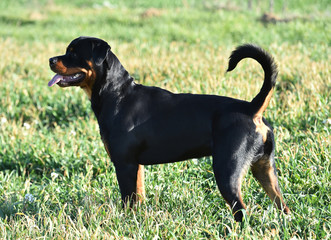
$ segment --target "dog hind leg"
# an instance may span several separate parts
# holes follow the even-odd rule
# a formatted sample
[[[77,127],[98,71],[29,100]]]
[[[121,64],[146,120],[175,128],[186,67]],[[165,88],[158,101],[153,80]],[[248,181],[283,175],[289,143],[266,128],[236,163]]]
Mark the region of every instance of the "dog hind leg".
[[[271,155],[269,158],[265,157],[252,164],[251,168],[253,175],[259,182],[270,198],[275,203],[278,208],[279,209],[283,211],[287,214],[291,213],[290,212],[289,208],[288,208],[283,200],[278,183],[278,180],[273,156]]]
[[[223,197],[230,206],[232,210],[235,220],[241,222],[243,218],[243,212],[240,210],[247,209],[242,199],[241,190],[241,182],[247,170],[237,162],[234,164],[237,166],[226,167],[216,163],[220,160],[218,159],[215,160],[214,161],[213,167],[216,180],[218,187]]]
[[[234,143],[228,140],[234,135],[228,136],[222,134],[219,141],[215,140],[213,150],[213,168],[217,184],[220,191],[223,197],[230,206],[234,215],[235,221],[241,222],[243,218],[243,212],[240,210],[246,209],[245,205],[242,199],[241,192],[241,182],[245,175],[249,166],[250,158],[245,152],[245,147],[243,143],[232,144]],[[241,138],[234,138],[237,139],[243,139]]]

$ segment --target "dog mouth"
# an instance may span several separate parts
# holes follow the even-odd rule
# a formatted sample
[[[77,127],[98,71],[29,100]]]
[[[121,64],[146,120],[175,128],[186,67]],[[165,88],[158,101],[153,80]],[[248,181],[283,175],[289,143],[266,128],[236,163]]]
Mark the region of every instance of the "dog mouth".
[[[61,86],[68,86],[82,82],[80,81],[85,78],[85,74],[81,72],[70,75],[63,75],[57,74],[49,81],[48,86],[51,87],[56,84],[60,85]]]

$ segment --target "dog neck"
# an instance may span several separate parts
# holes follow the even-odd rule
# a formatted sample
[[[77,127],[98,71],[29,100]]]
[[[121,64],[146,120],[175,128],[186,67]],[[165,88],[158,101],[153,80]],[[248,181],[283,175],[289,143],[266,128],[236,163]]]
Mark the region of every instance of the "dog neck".
[[[105,61],[105,65],[107,65],[108,69],[106,72],[105,76],[101,76],[100,83],[101,83],[101,87],[98,95],[102,95],[102,93],[106,92],[107,94],[112,93],[116,95],[121,95],[124,88],[132,82],[133,82],[133,78],[130,75],[122,65],[116,56],[110,51],[107,56],[107,58]]]
[[[101,109],[101,103],[106,102],[105,99],[112,99],[113,104],[118,104],[119,101],[131,90],[134,85],[134,80],[127,71],[122,65],[115,55],[110,51],[104,63],[104,68],[107,68],[107,71],[103,71],[104,73],[103,75],[101,74],[102,70],[99,74],[97,72],[97,78],[94,85],[91,98],[92,108],[97,117]]]

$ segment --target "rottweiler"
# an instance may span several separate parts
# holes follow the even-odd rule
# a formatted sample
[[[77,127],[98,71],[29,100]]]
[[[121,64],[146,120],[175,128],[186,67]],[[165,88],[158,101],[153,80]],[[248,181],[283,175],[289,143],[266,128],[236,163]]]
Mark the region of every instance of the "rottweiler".
[[[64,55],[49,58],[50,67],[56,74],[47,85],[52,86],[56,84],[62,87],[79,86],[86,92],[98,122],[102,141],[109,156],[114,164],[123,202],[132,204],[145,198],[144,178],[144,165],[148,165],[177,162],[193,158],[200,158],[206,156],[212,156],[213,162],[212,166],[218,187],[223,197],[230,206],[236,221],[242,221],[245,207],[241,195],[241,183],[249,167],[275,205],[287,214],[291,213],[283,200],[278,183],[274,158],[275,148],[274,134],[271,125],[263,118],[263,113],[266,109],[272,96],[278,72],[277,67],[272,57],[260,47],[250,44],[241,45],[233,51],[229,59],[228,71],[232,71],[243,58],[254,58],[262,67],[264,71],[264,81],[259,93],[250,102],[223,96],[182,93],[178,94],[156,87],[137,84],[113,53],[108,43],[100,39],[91,37],[80,37],[73,40],[68,46]]]

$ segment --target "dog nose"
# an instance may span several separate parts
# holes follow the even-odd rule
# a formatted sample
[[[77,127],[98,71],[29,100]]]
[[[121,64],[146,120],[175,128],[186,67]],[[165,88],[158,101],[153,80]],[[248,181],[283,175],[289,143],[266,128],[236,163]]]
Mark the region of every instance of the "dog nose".
[[[54,58],[50,58],[49,61],[50,66],[52,66],[56,64],[58,60],[56,57],[52,57]]]

